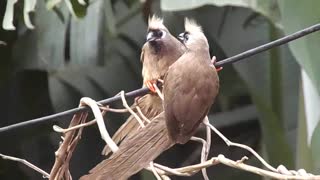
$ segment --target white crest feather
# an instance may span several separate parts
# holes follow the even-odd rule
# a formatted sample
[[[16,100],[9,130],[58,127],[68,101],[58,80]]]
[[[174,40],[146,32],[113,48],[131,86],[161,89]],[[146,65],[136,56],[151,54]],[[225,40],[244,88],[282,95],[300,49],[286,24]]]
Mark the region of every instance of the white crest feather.
[[[161,29],[165,28],[166,29],[164,25],[163,24],[163,19],[155,15],[154,14],[151,18],[149,15],[148,24],[148,28],[151,29]]]
[[[185,18],[185,31],[191,33],[195,32],[199,32],[203,33],[201,26],[199,25],[192,19]]]

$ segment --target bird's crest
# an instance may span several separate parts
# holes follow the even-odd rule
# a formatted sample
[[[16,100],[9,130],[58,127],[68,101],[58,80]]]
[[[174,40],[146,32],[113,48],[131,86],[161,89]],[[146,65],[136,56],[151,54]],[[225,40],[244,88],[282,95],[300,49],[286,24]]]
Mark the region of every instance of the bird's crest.
[[[148,24],[148,29],[162,29],[166,27],[163,25],[163,19],[155,15],[154,14],[151,18],[149,15]]]
[[[201,26],[199,25],[192,19],[185,18],[185,31],[190,33],[195,32],[199,32],[203,33]]]

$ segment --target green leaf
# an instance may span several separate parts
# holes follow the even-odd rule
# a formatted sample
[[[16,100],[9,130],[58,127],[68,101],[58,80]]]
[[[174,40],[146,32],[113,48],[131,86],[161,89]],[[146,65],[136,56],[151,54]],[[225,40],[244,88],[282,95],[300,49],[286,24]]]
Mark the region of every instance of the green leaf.
[[[307,147],[312,149],[311,150],[312,154],[312,158],[315,170],[319,169],[320,167],[320,158],[318,158],[318,154],[320,150],[320,142],[319,144],[320,137],[320,129],[319,124],[320,116],[320,112],[318,109],[320,105],[320,97],[311,81],[305,71],[302,71],[302,83],[304,99],[304,106],[306,125],[306,133]]]
[[[319,150],[320,152],[320,123],[318,123],[313,134],[311,142],[311,146],[312,158],[314,166],[314,172],[319,173],[320,163]],[[318,119],[319,121],[320,117],[318,117]]]
[[[6,10],[5,13],[2,24],[3,29],[8,30],[14,30],[16,29],[14,25],[13,25],[14,9],[14,4],[18,1],[16,0],[7,0]]]
[[[300,82],[299,102],[299,110],[298,129],[297,141],[296,164],[296,169],[299,169],[303,168],[304,169],[308,172],[312,172],[314,168],[313,167],[313,163],[311,149],[309,145],[310,144],[307,140],[308,138],[307,131],[308,133],[307,127],[307,123],[305,111],[305,103],[302,85]]]
[[[66,0],[65,2],[69,10],[73,16],[73,17],[80,18],[84,17],[86,15],[87,11],[88,4],[82,5],[84,4],[79,3],[78,0]]]
[[[46,3],[46,8],[50,10],[52,9],[59,4],[62,0],[48,0]]]
[[[65,42],[71,44],[65,44],[70,48],[64,51],[69,51],[70,56],[70,60],[69,64],[80,65],[94,65],[103,64],[104,59],[104,53],[105,49],[104,47],[107,42],[104,36],[105,32],[104,31],[103,14],[104,16],[104,6],[103,8],[104,1],[98,1],[92,4],[91,4],[86,16],[79,21],[79,20],[72,18],[70,25],[70,31],[69,35],[70,41]]]
[[[64,65],[64,50],[65,46],[66,26],[65,24],[62,24],[58,17],[53,13],[48,11],[44,6],[45,1],[39,1],[35,11],[33,20],[36,28],[32,31],[28,31],[24,28],[19,28],[17,41],[15,42],[14,47],[12,51],[14,68],[19,69],[34,69],[49,70],[53,70],[60,67]],[[66,8],[62,8],[60,12],[63,12],[65,17],[68,12]]]
[[[269,1],[261,0],[245,0],[247,1],[241,0],[205,0],[189,1],[187,2],[183,0],[174,0],[176,1],[168,0],[161,0],[161,9],[165,11],[177,11],[188,10],[200,7],[205,5],[224,6],[235,6],[240,7],[249,8],[267,17],[272,21],[279,27],[281,27],[281,24],[279,23],[280,19],[280,14],[278,9],[277,2],[276,0],[267,0]]]
[[[299,75],[298,66],[293,59],[288,48],[284,47],[270,52],[261,53],[255,56],[234,64],[233,65],[247,85],[253,101],[257,108],[262,129],[263,137],[269,162],[274,165],[284,164],[288,167],[294,167],[293,154],[295,138],[295,131],[297,119],[298,83]],[[224,8],[225,11],[217,8],[203,7],[197,10],[202,12],[199,19],[203,26],[218,42],[228,57],[270,41],[278,36],[275,32],[277,32],[267,20],[260,17],[259,21],[254,24],[247,27],[242,26],[252,14],[251,10],[240,8],[234,8],[228,12],[228,8]],[[212,18],[210,22],[203,20],[209,16]],[[223,17],[222,13],[226,13]],[[224,71],[228,71],[226,67]]]
[[[320,138],[320,129],[319,125],[320,115],[318,109],[320,102],[320,73],[318,69],[320,66],[320,61],[318,61],[320,54],[319,50],[320,46],[320,33],[314,33],[289,43],[290,50],[291,50],[297,61],[303,69],[302,76],[305,114],[306,126],[306,140],[311,148],[312,159],[315,166],[313,170],[318,170],[320,167],[320,159],[317,154],[320,150],[320,146],[319,142]],[[296,0],[291,1],[285,0],[279,2],[284,30],[285,34],[289,34],[320,22],[320,12],[316,9],[320,5],[320,1],[309,1],[303,2]]]
[[[318,107],[320,107],[320,97],[317,92],[309,77],[308,76],[305,71],[302,71],[302,81],[304,100],[305,112],[306,116],[307,128],[307,141],[309,146],[313,135],[314,130],[315,130],[318,123],[319,123],[320,117],[320,111],[318,111]]]
[[[104,1],[105,5],[105,17],[107,29],[110,34],[111,37],[113,37],[117,35],[116,24],[115,16],[113,10],[111,0],[106,0]]]
[[[34,27],[31,22],[29,15],[30,12],[35,11],[36,2],[38,1],[35,0],[26,0],[28,1],[24,1],[24,7],[23,11],[24,21],[26,25],[29,29],[34,29]]]
[[[285,34],[290,34],[297,31],[320,22],[320,11],[317,10],[320,5],[320,1],[311,0],[306,2],[297,0],[284,0],[279,2],[281,9],[282,23],[284,27]],[[290,43],[289,42],[289,46],[293,54],[300,65],[306,72],[315,86],[320,95],[320,72],[318,69],[320,66],[320,62],[318,59],[320,55],[319,47],[320,47],[320,33],[314,33],[304,37]]]

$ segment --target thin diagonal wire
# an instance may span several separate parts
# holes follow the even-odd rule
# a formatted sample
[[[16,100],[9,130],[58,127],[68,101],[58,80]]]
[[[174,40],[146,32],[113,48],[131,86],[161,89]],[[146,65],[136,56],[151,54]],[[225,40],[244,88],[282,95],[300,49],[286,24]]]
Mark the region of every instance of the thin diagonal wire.
[[[220,67],[226,64],[233,63],[270,49],[276,47],[307,35],[320,30],[320,23],[315,25],[314,25],[284,37],[268,43],[249,50],[239,54],[223,60],[216,62],[215,65],[216,67]],[[27,121],[22,122],[3,127],[0,128],[0,134],[16,129],[28,126],[53,120],[64,116],[71,115],[75,114],[79,112],[87,111],[90,109],[87,107],[76,108],[72,109],[62,112]],[[142,88],[126,93],[125,98],[140,96],[147,94],[150,90],[147,88]],[[103,105],[106,105],[115,101],[121,100],[121,96],[116,96],[98,102]]]

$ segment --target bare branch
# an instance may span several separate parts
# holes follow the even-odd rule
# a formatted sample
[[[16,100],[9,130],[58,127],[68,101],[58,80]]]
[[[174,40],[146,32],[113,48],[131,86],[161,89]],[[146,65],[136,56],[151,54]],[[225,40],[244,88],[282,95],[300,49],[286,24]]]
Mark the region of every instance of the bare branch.
[[[151,122],[142,112],[140,107],[138,106],[135,107],[137,111],[142,118],[145,122],[150,123]]]
[[[204,122],[206,126],[210,127],[219,137],[221,137],[228,146],[234,146],[239,147],[243,149],[245,149],[252,153],[262,164],[270,170],[274,172],[277,172],[277,169],[276,169],[269,164],[257,153],[250,147],[242,144],[236,143],[233,142],[228,139],[217,129],[214,126],[207,122]]]
[[[44,178],[49,178],[50,175],[48,173],[36,166],[24,159],[21,159],[16,157],[5,155],[0,153],[0,155],[2,158],[3,159],[7,160],[16,161],[21,163],[29,167],[42,174]]]
[[[126,102],[124,91],[121,91],[120,94],[122,101],[124,107],[133,115],[140,125],[141,127],[145,127],[144,123],[142,121],[138,115],[131,109],[127,103],[127,100]]]
[[[91,98],[85,97],[80,100],[80,104],[85,105],[89,105],[92,110],[93,113],[97,122],[98,127],[103,140],[105,140],[105,141],[112,151],[112,152],[116,152],[118,149],[118,147],[112,139],[106,129],[105,124],[103,118],[103,117],[99,108],[96,101],[92,100]]]
[[[156,91],[156,92],[161,99],[162,99],[163,101],[164,97],[162,93],[157,85],[157,83],[154,83],[152,84]],[[160,81],[159,79],[158,81]]]
[[[208,141],[206,141],[201,138],[195,137],[191,137],[191,140],[196,141],[202,143],[203,147],[202,145],[201,158],[201,163],[203,163],[207,160],[206,157],[207,145],[208,147],[207,142]],[[202,174],[205,180],[209,180],[209,178],[206,171],[206,168],[203,168],[202,170],[201,168]]]

